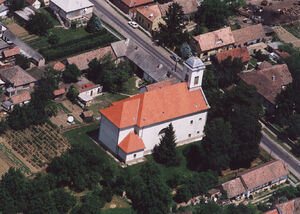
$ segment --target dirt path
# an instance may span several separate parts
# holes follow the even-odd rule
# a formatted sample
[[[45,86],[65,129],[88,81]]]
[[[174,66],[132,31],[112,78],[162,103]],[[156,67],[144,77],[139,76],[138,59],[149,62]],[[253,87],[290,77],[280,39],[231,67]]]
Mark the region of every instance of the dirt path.
[[[274,30],[278,36],[280,40],[284,41],[286,43],[292,43],[294,47],[300,47],[300,39],[297,38],[292,34],[282,27],[280,26],[276,26],[272,28],[274,29]]]
[[[77,105],[72,104],[69,100],[65,100],[61,102],[63,103],[62,104],[68,109],[69,109],[70,112],[71,110],[71,114],[81,123],[83,122],[82,118],[80,116],[83,111],[83,110]]]

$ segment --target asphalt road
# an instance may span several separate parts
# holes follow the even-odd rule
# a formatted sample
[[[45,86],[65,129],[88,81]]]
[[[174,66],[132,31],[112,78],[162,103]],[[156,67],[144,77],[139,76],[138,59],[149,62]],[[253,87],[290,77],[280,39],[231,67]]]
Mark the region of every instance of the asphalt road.
[[[263,135],[261,141],[261,146],[269,152],[272,156],[280,159],[286,163],[288,167],[292,172],[294,174],[300,179],[300,161],[299,161],[286,151],[280,146],[275,142],[269,138],[266,134],[262,133]]]
[[[113,9],[107,7],[108,3],[107,3],[103,0],[91,0],[91,1],[94,5],[95,9],[102,14],[112,23],[112,27],[116,27],[117,26],[122,30],[118,32],[120,33],[127,38],[129,37],[131,39],[139,45],[146,51],[153,56],[154,56],[160,59],[165,66],[171,71],[175,68],[175,63],[169,56],[170,54],[161,54],[162,50],[158,51],[157,48],[162,48],[160,47],[155,47],[155,46],[152,41],[151,43],[153,44],[149,44],[150,42],[145,40],[149,40],[149,38],[145,38],[145,35],[143,36],[138,35],[141,33],[138,29],[134,29],[127,24],[127,21]],[[178,76],[178,72],[182,70],[181,66],[178,66],[176,70],[177,70],[177,75],[175,76]],[[128,35],[123,35],[125,34],[122,32],[124,32]],[[169,53],[168,52],[164,50],[167,53]]]

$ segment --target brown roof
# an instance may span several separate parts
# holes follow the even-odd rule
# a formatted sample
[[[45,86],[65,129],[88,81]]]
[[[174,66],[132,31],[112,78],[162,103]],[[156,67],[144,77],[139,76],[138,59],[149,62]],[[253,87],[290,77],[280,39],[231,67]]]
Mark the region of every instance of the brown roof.
[[[11,102],[15,105],[22,103],[26,101],[30,101],[31,99],[30,93],[28,92],[27,92],[13,96],[10,98]]]
[[[162,88],[168,86],[176,84],[178,82],[176,78],[172,78],[161,82],[155,83],[145,86],[147,91],[149,91]]]
[[[277,210],[278,209],[274,209],[263,213],[264,214],[279,214]]]
[[[199,44],[200,48],[202,52],[211,50],[225,46],[229,45],[234,43],[234,39],[230,27],[228,27],[226,28],[220,29],[215,31],[199,35],[194,37],[194,38]]]
[[[235,48],[227,51],[223,51],[216,54],[218,61],[220,62],[227,59],[230,55],[233,61],[234,58],[241,58],[242,62],[244,63],[250,61],[250,56],[248,50],[246,46],[243,46],[245,47]]]
[[[154,0],[121,0],[124,4],[131,8],[131,7],[144,5],[154,2]]]
[[[257,25],[253,25],[243,28],[232,31],[233,36],[235,41],[236,46],[237,45],[252,41],[265,37],[265,33],[262,24],[255,24]]]
[[[166,16],[166,12],[167,12],[170,5],[175,2],[181,5],[183,10],[184,14],[187,15],[197,12],[198,5],[197,0],[175,0],[170,2],[162,4],[159,5],[160,10],[163,17]]]
[[[85,111],[84,110],[83,115],[85,118],[92,117],[93,115],[93,111],[91,110],[87,110],[89,111]]]
[[[161,15],[160,9],[159,9],[158,5],[149,5],[151,6],[146,6],[137,8],[137,12],[139,13],[152,22],[159,16]]]
[[[9,82],[15,86],[15,87],[24,85],[35,82],[37,80],[34,78],[21,68],[22,67],[16,66],[9,66],[11,67],[6,67],[0,68],[0,76],[3,81],[5,81]]]
[[[54,64],[53,69],[58,70],[56,71],[61,71],[65,70],[66,67],[62,62],[58,62]]]
[[[227,191],[227,195],[229,199],[237,196],[241,194],[246,192],[246,190],[240,178],[239,177],[224,183],[222,185],[223,190]]]
[[[272,63],[271,65],[268,61],[264,61],[261,63],[260,64],[258,67],[258,69],[262,70],[265,69],[272,67]]]
[[[278,178],[289,174],[289,172],[287,168],[284,163],[280,160],[274,160],[258,166],[244,172],[238,175],[240,176],[246,186],[248,190],[255,188],[264,184],[272,181]]]
[[[280,56],[280,57],[284,59],[290,56],[290,54],[288,54],[288,53],[284,51],[274,50],[274,52]]]
[[[252,72],[242,73],[240,76],[247,84],[255,86],[259,94],[261,94],[266,99],[273,104],[275,104],[275,100],[277,95],[281,92],[282,88],[282,86],[285,86],[292,82],[292,77],[290,73],[286,64],[280,64],[282,65],[277,65],[264,69],[253,71]]]
[[[35,0],[26,0],[26,2],[30,5],[31,5],[37,1]]]
[[[20,50],[19,47],[14,47],[14,48],[6,50],[3,51],[3,53],[4,57],[8,57],[13,56],[19,54],[20,54]]]
[[[263,213],[266,214],[299,214],[300,212],[300,198],[295,198],[293,200],[278,204],[275,205],[276,209],[274,209],[270,211]]]
[[[0,0],[0,4],[4,3],[6,0]]]
[[[60,89],[54,90],[53,94],[55,95],[53,96],[58,96],[64,94],[66,92],[65,89],[66,88],[62,88]]]
[[[68,63],[70,64],[74,64],[81,70],[89,69],[88,68],[88,66],[89,62],[96,58],[97,59],[99,59],[103,57],[108,54],[111,54],[113,59],[115,59],[115,56],[111,47],[112,46],[106,46],[108,47],[101,48],[91,51],[75,56],[67,58]]]

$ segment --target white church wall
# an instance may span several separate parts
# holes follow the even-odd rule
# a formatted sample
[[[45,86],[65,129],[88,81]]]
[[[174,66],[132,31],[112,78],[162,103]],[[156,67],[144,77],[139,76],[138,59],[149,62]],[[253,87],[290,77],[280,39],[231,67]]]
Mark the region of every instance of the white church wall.
[[[171,122],[174,128],[177,141],[178,142],[187,140],[190,138],[201,137],[203,134],[204,128],[207,118],[207,110],[206,112],[202,112],[182,117],[176,118],[172,120],[165,121],[160,123],[151,125],[143,128],[139,130],[139,136],[141,136],[146,147],[145,150],[146,152],[151,151],[154,147],[155,145],[159,144],[159,138],[160,140],[159,132],[163,129],[167,127]]]
[[[119,129],[112,123],[103,115],[101,117],[99,133],[99,140],[105,145],[113,152],[116,153],[117,151],[118,140],[119,134]]]
[[[142,150],[135,152],[127,154],[121,149],[120,148],[118,155],[119,153],[119,156],[125,163],[129,161],[136,160],[134,159],[142,158],[144,155],[144,150]]]
[[[129,133],[134,132],[134,126],[130,126],[132,127],[128,127],[120,129],[118,140],[118,144],[122,143],[121,142]]]

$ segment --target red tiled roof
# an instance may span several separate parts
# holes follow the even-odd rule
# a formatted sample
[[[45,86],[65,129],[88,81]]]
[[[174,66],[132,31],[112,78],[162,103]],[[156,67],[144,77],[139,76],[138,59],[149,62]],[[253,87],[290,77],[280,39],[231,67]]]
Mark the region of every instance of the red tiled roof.
[[[252,41],[265,37],[265,33],[262,24],[255,24],[257,25],[253,25],[243,28],[232,31],[233,36],[235,41],[236,46],[237,45]]]
[[[245,47],[235,48],[227,51],[223,51],[216,54],[218,61],[220,62],[227,59],[230,55],[233,61],[234,58],[241,58],[242,62],[244,63],[250,61],[250,56],[247,47],[243,46]]]
[[[148,91],[149,91],[162,88],[168,86],[173,85],[177,83],[177,79],[176,78],[173,78],[160,82],[155,83],[145,86],[147,90]]]
[[[230,27],[228,27],[226,28],[220,29],[215,31],[199,35],[194,37],[194,41],[195,39],[199,44],[201,51],[207,51],[211,50],[225,46],[235,43],[234,38]]]
[[[201,90],[189,91],[186,82],[181,83],[150,91],[128,98],[118,102],[113,103],[111,107],[100,110],[100,113],[118,127],[121,128],[137,125],[138,127],[142,127],[153,124],[198,112],[208,110],[209,107]]]
[[[0,4],[4,3],[6,0],[0,0]]]
[[[161,15],[160,9],[159,9],[158,5],[149,5],[151,6],[146,6],[137,8],[137,12],[139,13],[146,18],[152,22],[160,15]]]
[[[246,192],[246,190],[240,178],[236,178],[234,179],[229,181],[222,184],[222,188],[226,191],[227,191],[228,198],[230,199],[239,195]]]
[[[24,92],[26,93],[19,94],[11,97],[10,99],[14,105],[16,105],[22,103],[26,101],[30,101],[31,99],[30,93],[28,92]]]
[[[148,4],[154,2],[154,0],[121,0],[124,4],[131,8],[131,7],[143,5]]]
[[[62,88],[60,89],[54,90],[53,94],[55,95],[53,96],[58,96],[64,94],[66,92],[65,89],[66,88]]]
[[[96,58],[97,59],[99,59],[103,57],[108,54],[111,54],[113,59],[115,59],[115,56],[111,46],[107,46],[107,47],[100,48],[95,50],[84,53],[82,53],[82,54],[67,58],[68,63],[71,64],[75,64],[80,70],[84,70],[89,68],[88,67],[89,62]]]
[[[274,52],[280,56],[280,57],[284,59],[290,56],[290,54],[288,54],[288,53],[284,51],[274,50]]]
[[[14,48],[6,50],[3,51],[4,57],[8,57],[20,54],[20,50],[19,47],[14,47]]]
[[[277,209],[281,211],[284,214],[294,214],[294,200],[290,200],[292,201],[288,201],[280,204],[276,204]]]
[[[259,64],[258,69],[262,70],[265,69],[272,67],[272,63],[271,65],[268,61],[263,61],[263,62]]]
[[[197,12],[198,6],[197,0],[175,0],[170,2],[162,4],[159,4],[159,6],[162,16],[166,16],[166,12],[167,12],[170,5],[175,2],[182,6],[183,11],[185,15],[187,15],[191,14],[195,12]]]
[[[272,181],[276,179],[289,174],[289,172],[287,168],[284,163],[280,160],[274,160],[258,166],[244,172],[240,174],[239,175],[244,182],[244,184],[248,187],[246,188],[250,190],[252,189],[260,186],[264,184]]]
[[[279,214],[277,210],[278,209],[273,209],[273,210],[262,213],[264,214]]]
[[[65,70],[66,66],[61,62],[57,62],[53,67],[54,69],[58,71],[62,71]]]
[[[292,77],[290,73],[286,64],[280,64],[282,65],[277,65],[254,71],[240,74],[241,79],[247,83],[247,84],[255,86],[259,94],[261,94],[266,99],[273,104],[275,104],[275,100],[277,95],[281,92],[282,88],[282,86],[285,86],[292,82]]]
[[[145,146],[142,139],[138,137],[135,133],[131,132],[124,138],[118,146],[126,153],[130,153],[142,150],[146,147]]]
[[[26,0],[26,1],[29,5],[33,5],[31,4],[35,3],[36,0]]]

